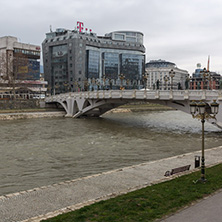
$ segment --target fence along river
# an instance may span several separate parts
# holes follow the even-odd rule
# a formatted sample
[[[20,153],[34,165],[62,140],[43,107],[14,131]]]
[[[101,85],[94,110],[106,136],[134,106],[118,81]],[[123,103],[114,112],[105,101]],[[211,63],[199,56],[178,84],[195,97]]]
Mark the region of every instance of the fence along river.
[[[120,113],[114,113],[106,114],[101,118],[83,119],[61,118],[48,118],[1,121],[0,132],[1,137],[0,144],[0,195],[11,193],[60,182],[115,169],[167,157],[195,151],[201,149],[201,125],[200,121],[192,119],[191,115],[186,114],[179,111],[162,111],[160,112]],[[216,127],[210,124],[206,124],[205,128],[206,132],[206,138],[205,140],[206,148],[210,148],[222,145],[222,131]]]

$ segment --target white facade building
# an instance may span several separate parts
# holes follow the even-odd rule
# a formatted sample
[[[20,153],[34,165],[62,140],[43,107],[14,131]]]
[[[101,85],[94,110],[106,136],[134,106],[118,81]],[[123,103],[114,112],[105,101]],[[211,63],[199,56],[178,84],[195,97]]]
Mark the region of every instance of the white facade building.
[[[186,79],[190,76],[186,70],[179,69],[174,63],[163,60],[159,59],[161,60],[152,60],[146,64],[147,84],[147,88],[151,89],[170,90],[171,88],[175,90],[180,89],[185,89],[185,83]],[[170,72],[173,72],[174,76],[175,77],[170,76]]]

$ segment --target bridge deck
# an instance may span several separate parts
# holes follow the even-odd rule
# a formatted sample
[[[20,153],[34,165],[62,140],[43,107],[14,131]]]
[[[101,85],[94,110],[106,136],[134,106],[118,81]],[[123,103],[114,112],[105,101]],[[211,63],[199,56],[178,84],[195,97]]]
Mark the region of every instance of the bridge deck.
[[[68,117],[72,117],[77,118],[81,116],[99,116],[111,109],[126,103],[133,101],[148,101],[154,103],[159,103],[182,111],[190,114],[190,109],[189,105],[191,100],[202,100],[209,104],[215,100],[216,100],[220,103],[219,110],[222,110],[222,90],[174,90],[170,91],[166,90],[106,90],[101,90],[99,91],[73,92],[51,96],[45,99],[46,103],[57,103],[61,104],[66,111]],[[211,120],[211,122],[222,128],[222,112],[219,111],[216,119]]]

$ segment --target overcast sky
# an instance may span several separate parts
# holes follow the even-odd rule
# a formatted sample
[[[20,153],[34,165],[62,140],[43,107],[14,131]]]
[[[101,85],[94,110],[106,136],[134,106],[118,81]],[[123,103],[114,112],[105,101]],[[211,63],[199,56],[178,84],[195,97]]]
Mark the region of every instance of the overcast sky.
[[[203,68],[207,66],[208,55],[210,55],[210,70],[218,72],[222,74],[222,0],[0,0],[0,15],[1,21],[0,32],[0,36],[15,36],[22,42],[40,45],[45,37],[45,33],[49,32],[51,24],[53,30],[60,28],[75,29],[77,21],[83,21],[85,28],[90,28],[98,35],[102,35],[113,31],[124,30],[141,31],[144,35],[144,44],[146,48],[146,61],[157,59],[161,59],[173,62],[180,68],[188,70],[191,75],[195,69],[197,63],[201,63]]]

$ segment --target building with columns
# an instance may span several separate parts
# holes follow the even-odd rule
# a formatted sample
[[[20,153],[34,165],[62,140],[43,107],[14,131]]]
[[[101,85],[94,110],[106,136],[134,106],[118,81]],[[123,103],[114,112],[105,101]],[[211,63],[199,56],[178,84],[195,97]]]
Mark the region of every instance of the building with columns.
[[[160,60],[152,60],[147,63],[146,62],[146,67],[147,83],[147,87],[150,89],[155,89],[159,88],[161,90],[178,89],[186,89],[185,85],[186,81],[189,76],[188,72],[177,67],[174,63],[159,59]]]

